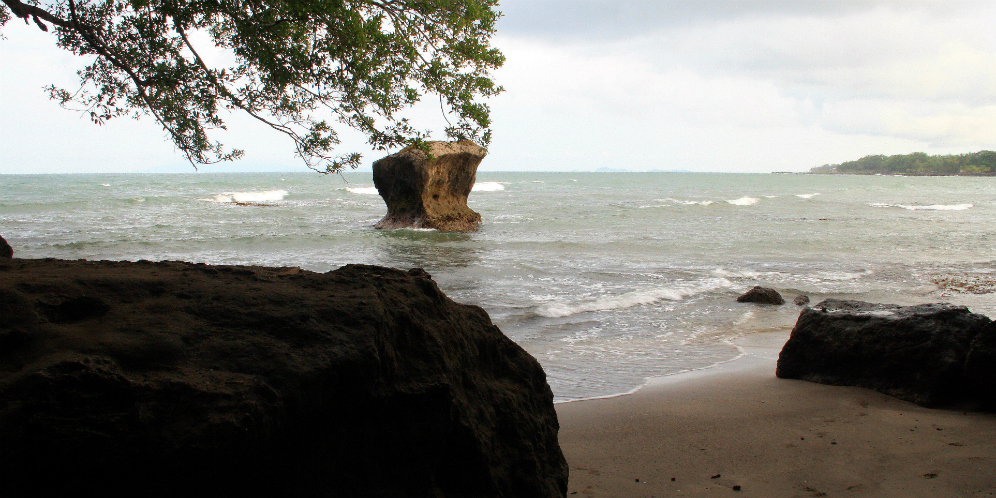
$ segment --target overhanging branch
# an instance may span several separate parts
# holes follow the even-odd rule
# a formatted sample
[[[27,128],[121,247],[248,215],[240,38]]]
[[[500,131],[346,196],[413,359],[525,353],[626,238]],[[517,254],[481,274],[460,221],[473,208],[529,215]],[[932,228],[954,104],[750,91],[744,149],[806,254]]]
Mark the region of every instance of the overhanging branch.
[[[55,25],[68,29],[77,29],[74,22],[60,18],[49,12],[37,6],[26,4],[18,0],[2,0],[11,10],[16,17],[24,19],[26,24],[31,18],[39,28],[44,31],[48,31],[47,27],[40,21],[46,21]]]

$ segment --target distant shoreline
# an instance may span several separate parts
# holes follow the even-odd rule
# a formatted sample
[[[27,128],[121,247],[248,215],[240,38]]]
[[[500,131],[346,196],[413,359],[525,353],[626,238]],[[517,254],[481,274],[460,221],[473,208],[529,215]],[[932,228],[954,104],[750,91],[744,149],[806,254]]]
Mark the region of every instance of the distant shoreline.
[[[996,152],[985,150],[978,152],[954,155],[941,155],[929,156],[925,153],[919,152],[909,154],[888,156],[882,155],[869,155],[857,160],[844,162],[839,164],[828,164],[810,169],[810,173],[819,174],[853,174],[876,175],[929,176],[996,176]]]
[[[922,174],[890,173],[870,173],[848,172],[803,172],[798,174],[817,175],[840,176],[882,176],[905,177],[996,177],[996,173],[978,174],[939,174],[926,173]],[[783,174],[781,173],[773,173],[776,174]]]

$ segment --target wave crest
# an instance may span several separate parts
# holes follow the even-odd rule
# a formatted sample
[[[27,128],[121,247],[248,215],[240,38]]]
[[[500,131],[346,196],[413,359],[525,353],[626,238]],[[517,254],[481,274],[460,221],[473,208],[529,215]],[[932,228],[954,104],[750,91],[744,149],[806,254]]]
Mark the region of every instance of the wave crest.
[[[743,206],[748,206],[753,205],[759,202],[761,199],[752,197],[745,196],[740,198],[732,200],[725,201],[732,205]]]
[[[376,187],[348,187],[344,189],[351,193],[363,195],[379,195],[379,192]]]
[[[289,193],[285,190],[269,190],[271,191],[253,192],[227,192],[215,195],[212,201],[222,203],[260,203],[280,201],[284,199]]]
[[[975,206],[970,203],[947,205],[942,205],[938,204],[932,205],[906,205],[900,204],[874,203],[870,207],[889,208],[899,208],[914,211],[959,211],[971,209]]]
[[[614,310],[649,304],[664,300],[673,301],[679,301],[692,296],[732,286],[732,282],[724,278],[713,278],[694,285],[689,285],[634,291],[615,296],[605,296],[594,301],[574,303],[553,302],[538,306],[536,313],[541,316],[552,318],[560,318],[582,313]]]
[[[505,190],[505,186],[498,182],[479,182],[474,184],[472,191],[501,191]]]

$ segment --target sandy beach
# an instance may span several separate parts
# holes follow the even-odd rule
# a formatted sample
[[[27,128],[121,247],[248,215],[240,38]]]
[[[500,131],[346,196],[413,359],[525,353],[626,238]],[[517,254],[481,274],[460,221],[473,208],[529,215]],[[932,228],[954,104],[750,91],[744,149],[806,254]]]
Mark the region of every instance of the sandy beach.
[[[571,469],[568,496],[627,497],[697,496],[808,497],[935,497],[996,496],[996,415],[925,408],[865,389],[821,385],[802,381],[778,379],[774,374],[777,356],[789,333],[785,331],[748,335],[738,340],[746,355],[719,367],[659,379],[633,394],[612,398],[558,404],[560,442]]]

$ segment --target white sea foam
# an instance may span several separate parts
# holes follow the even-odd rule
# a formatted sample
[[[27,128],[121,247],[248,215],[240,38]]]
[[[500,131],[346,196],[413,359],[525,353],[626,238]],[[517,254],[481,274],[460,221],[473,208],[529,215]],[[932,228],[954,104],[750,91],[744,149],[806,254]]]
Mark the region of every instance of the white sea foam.
[[[822,280],[839,282],[857,280],[873,275],[875,273],[872,269],[859,272],[846,272],[842,271],[838,272],[830,272],[826,271],[816,272],[812,275]]]
[[[351,193],[363,195],[378,195],[379,193],[376,187],[347,187],[346,190]]]
[[[472,189],[474,191],[501,191],[505,190],[505,186],[498,182],[479,182],[475,183]]]
[[[541,305],[537,310],[537,315],[553,318],[565,317],[581,313],[604,311],[629,308],[634,306],[650,304],[663,300],[678,301],[694,295],[732,286],[732,282],[724,278],[713,278],[697,284],[635,291],[613,296],[605,296],[592,301],[572,303],[554,302]]]
[[[899,208],[914,211],[959,211],[971,209],[975,205],[968,203],[963,204],[943,205],[936,204],[934,205],[908,205],[898,204],[874,203],[869,205],[873,207],[890,208]]]
[[[747,311],[742,315],[734,321],[734,326],[740,328],[742,327],[755,318],[755,313],[751,310]]]
[[[725,278],[743,278],[758,279],[763,277],[768,278],[782,275],[778,272],[761,272],[750,270],[728,270],[722,267],[712,270],[712,274],[718,277]]]
[[[816,196],[820,195],[820,193],[811,193],[809,194],[796,194],[796,198],[797,197],[804,199],[810,199]]]
[[[745,196],[738,199],[730,200],[726,200],[729,204],[741,206],[748,206],[756,204],[761,199],[747,196]]]
[[[687,200],[671,198],[667,198],[662,201],[670,202],[681,205],[697,205],[708,206],[714,203],[714,201],[708,201],[710,200],[702,201]]]
[[[286,190],[269,190],[271,191],[253,192],[227,192],[215,195],[212,201],[222,203],[263,203],[281,201],[289,194]]]

